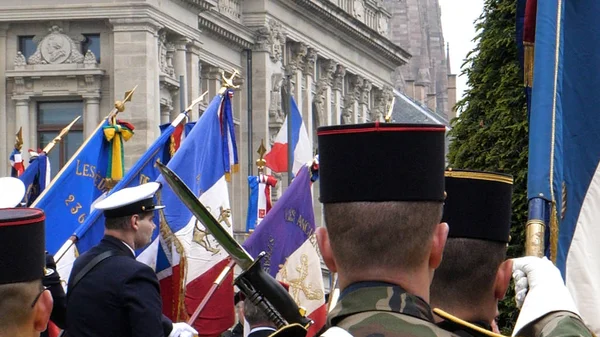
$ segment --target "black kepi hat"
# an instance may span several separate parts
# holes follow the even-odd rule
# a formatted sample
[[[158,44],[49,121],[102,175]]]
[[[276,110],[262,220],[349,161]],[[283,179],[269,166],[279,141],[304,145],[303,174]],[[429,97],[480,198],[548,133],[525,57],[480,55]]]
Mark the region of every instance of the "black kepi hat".
[[[5,208],[0,210],[0,285],[4,284],[24,282],[28,282],[42,279],[44,275],[45,261],[45,215],[42,210],[34,208]]]
[[[442,221],[449,224],[449,238],[468,238],[508,243],[510,235],[511,213],[511,204],[513,184],[513,179],[511,175],[489,172],[458,170],[449,170],[445,172],[446,178],[445,182],[447,195],[444,205]]]
[[[445,125],[428,125],[381,123],[367,123],[363,124],[320,127],[318,133],[320,172],[320,199],[321,203],[405,201],[444,201],[445,137]]]

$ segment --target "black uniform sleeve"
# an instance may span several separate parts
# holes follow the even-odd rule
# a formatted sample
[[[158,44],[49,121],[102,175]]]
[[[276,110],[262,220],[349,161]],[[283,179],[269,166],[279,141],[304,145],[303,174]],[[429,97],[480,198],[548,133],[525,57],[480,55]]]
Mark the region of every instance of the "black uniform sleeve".
[[[129,317],[129,322],[131,322],[131,336],[136,337],[149,337],[154,336],[159,337],[168,336],[167,329],[170,334],[172,327],[171,322],[162,313],[162,301],[160,295],[159,283],[153,270],[147,266],[140,266],[138,270],[129,278],[125,282],[123,290],[123,296]]]
[[[66,321],[66,296],[60,280],[60,276],[56,269],[56,263],[52,255],[46,252],[46,272],[43,280],[43,284],[51,293],[54,302],[50,320],[60,328],[64,330]]]

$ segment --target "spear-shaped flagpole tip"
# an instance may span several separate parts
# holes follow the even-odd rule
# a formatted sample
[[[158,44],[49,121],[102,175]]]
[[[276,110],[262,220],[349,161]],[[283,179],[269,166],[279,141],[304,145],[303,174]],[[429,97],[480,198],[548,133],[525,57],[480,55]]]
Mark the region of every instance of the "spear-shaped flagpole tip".
[[[259,153],[259,158],[256,162],[257,165],[259,169],[264,169],[266,162],[264,158],[264,154],[266,153],[266,148],[264,145],[264,139],[261,139],[261,143],[257,151],[258,155]]]
[[[133,94],[137,88],[138,87],[137,84],[134,88],[126,92],[125,91],[124,99],[121,101],[116,101],[115,104],[115,109],[119,112],[123,112],[125,109],[125,103],[131,101]]]
[[[201,102],[208,93],[208,91],[205,91],[203,94],[191,102],[191,103],[185,110],[185,112],[188,112],[192,110],[195,105]]]
[[[15,149],[19,151],[22,149],[23,141],[22,128],[21,126],[19,130],[16,134],[16,138],[14,146]]]
[[[43,150],[47,155],[59,141],[60,142],[62,139],[70,130],[81,117],[82,116],[77,116],[73,121],[60,131],[60,132]]]

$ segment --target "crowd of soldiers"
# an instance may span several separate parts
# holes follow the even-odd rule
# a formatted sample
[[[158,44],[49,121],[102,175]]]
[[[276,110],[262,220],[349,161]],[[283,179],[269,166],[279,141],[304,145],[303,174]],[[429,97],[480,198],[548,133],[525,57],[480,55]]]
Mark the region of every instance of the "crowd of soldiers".
[[[317,241],[323,260],[331,272],[337,273],[341,293],[320,334],[326,336],[499,336],[495,321],[499,302],[504,296],[513,278],[515,283],[517,306],[522,308],[512,336],[593,336],[592,332],[583,323],[558,270],[546,258],[528,257],[507,259],[511,215],[512,177],[504,174],[445,169],[445,127],[436,125],[407,125],[387,123],[363,124],[322,127],[318,129],[320,200],[323,204],[326,227],[317,228]],[[0,336],[36,336],[45,330],[50,316],[70,336],[189,336],[199,333],[186,323],[173,323],[160,312],[162,306],[158,279],[150,267],[135,260],[135,250],[148,245],[154,229],[153,211],[163,206],[154,203],[154,194],[162,187],[157,182],[117,191],[95,205],[106,216],[105,235],[101,242],[76,260],[68,284],[67,300],[60,286],[51,257],[44,253],[44,212],[33,208],[14,208],[23,196],[3,196],[0,215]],[[277,333],[271,322],[246,300],[241,311],[250,325],[252,337],[264,337]],[[363,179],[367,171],[374,179]]]

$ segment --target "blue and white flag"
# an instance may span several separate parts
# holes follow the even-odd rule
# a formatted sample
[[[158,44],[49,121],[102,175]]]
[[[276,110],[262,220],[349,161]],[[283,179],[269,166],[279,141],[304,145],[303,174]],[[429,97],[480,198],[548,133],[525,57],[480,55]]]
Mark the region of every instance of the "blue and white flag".
[[[117,184],[106,194],[101,196],[96,202],[117,191],[129,187],[134,187],[147,182],[155,181],[160,172],[155,168],[154,163],[158,160],[165,163],[169,158],[170,139],[176,127],[173,122],[160,127],[162,132],[158,139],[156,140]],[[77,238],[75,246],[69,241],[65,241],[58,254],[61,258],[58,263],[58,270],[63,280],[68,280],[74,260],[80,254],[85,252],[100,242],[104,234],[105,224],[105,218],[102,211],[94,209],[92,204],[92,209],[89,216],[85,219],[84,223],[77,227],[72,234]],[[155,218],[159,219],[158,211]]]
[[[597,71],[600,60],[600,26],[595,24],[600,13],[600,3],[596,0],[574,1],[538,1],[536,24],[533,84],[530,111],[530,135],[528,181],[528,197],[530,201],[530,218],[536,218],[532,211],[537,211],[539,218],[545,218],[547,226],[547,252],[559,267],[584,321],[596,334],[600,333],[600,267],[600,222],[600,165],[600,96],[598,92],[600,81]],[[545,202],[547,207],[538,207]]]
[[[24,184],[26,188],[26,193],[23,202],[26,206],[30,206],[40,195],[50,183],[51,179],[51,168],[49,159],[45,153],[41,153],[31,159],[27,168],[19,178]]]
[[[91,210],[92,203],[99,197],[108,190],[104,180],[108,162],[108,143],[104,137],[102,127],[98,127],[94,132],[76,152],[31,206],[43,209],[46,215],[46,250],[54,255],[58,250],[80,225],[84,223]],[[107,125],[106,120],[101,126]]]

